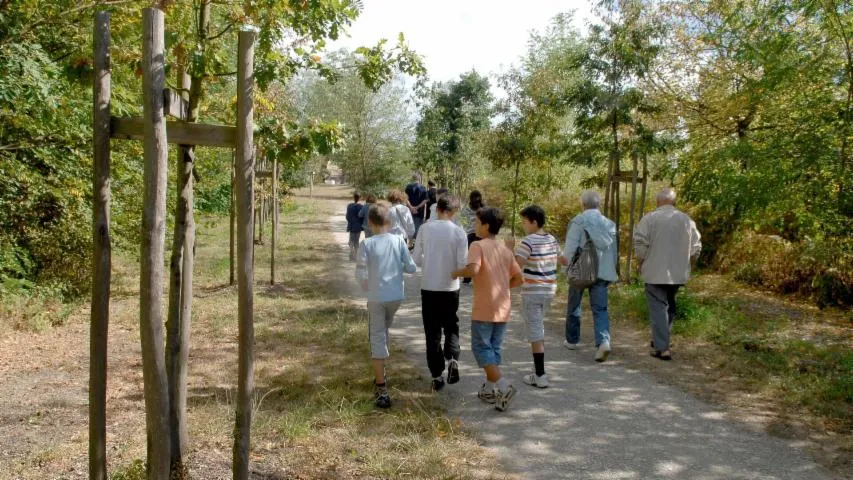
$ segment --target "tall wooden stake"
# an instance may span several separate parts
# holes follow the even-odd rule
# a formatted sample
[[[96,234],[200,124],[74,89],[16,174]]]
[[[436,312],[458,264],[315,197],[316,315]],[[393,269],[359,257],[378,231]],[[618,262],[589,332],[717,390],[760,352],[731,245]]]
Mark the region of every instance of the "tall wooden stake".
[[[183,478],[187,476],[186,458],[188,442],[186,403],[187,381],[187,367],[191,319],[194,258],[194,246],[195,228],[193,212],[193,178],[194,152],[191,146],[180,145],[177,154],[177,189],[179,193],[175,214],[173,245],[170,266],[171,283],[170,281],[166,348],[169,383],[171,448],[171,469],[173,478]],[[187,100],[190,87],[190,77],[186,72],[184,60],[179,58],[177,75],[182,97]]]
[[[645,212],[646,200],[647,187],[648,175],[648,169],[647,154],[643,152],[643,163],[642,184],[640,208],[640,213],[639,217],[640,219],[644,216]]]
[[[144,392],[146,411],[147,450],[148,454],[147,475],[149,480],[169,479],[170,446],[168,385],[164,353],[162,301],[168,150],[163,105],[163,91],[165,84],[164,45],[164,16],[163,11],[147,7],[143,12],[143,112],[145,137],[144,144],[144,179],[140,289],[140,329],[143,363]]]
[[[272,195],[271,204],[272,210],[271,249],[271,274],[270,281],[271,285],[275,285],[276,281],[276,270],[275,253],[277,241],[277,235],[279,215],[278,196],[278,166],[277,159],[274,158],[272,168]]]
[[[252,237],[254,161],[253,134],[253,66],[255,31],[243,31],[239,32],[238,49],[237,137],[236,174],[238,230],[238,339],[239,373],[233,451],[233,479],[238,480],[248,480],[251,425],[253,398],[253,345],[254,341],[253,318],[253,246]]]
[[[235,166],[236,150],[232,150],[231,173],[231,179],[230,212],[230,217],[229,228],[230,232],[229,247],[229,285],[234,285],[235,281]]]
[[[93,257],[90,338],[89,421],[89,479],[94,480],[107,480],[106,447],[106,410],[107,348],[109,317],[111,271],[110,206],[110,108],[111,83],[110,46],[110,13],[98,12],[95,16],[93,39],[94,48],[93,119]]]
[[[626,270],[626,282],[631,283],[632,269],[633,245],[633,234],[635,222],[636,197],[636,193],[638,170],[638,155],[635,150],[632,154],[632,176],[631,195],[630,212],[629,227],[628,250]]]

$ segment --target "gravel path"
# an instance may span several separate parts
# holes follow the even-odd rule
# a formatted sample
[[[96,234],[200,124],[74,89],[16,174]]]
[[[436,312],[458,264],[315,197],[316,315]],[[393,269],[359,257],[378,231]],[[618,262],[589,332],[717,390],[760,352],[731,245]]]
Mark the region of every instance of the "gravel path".
[[[504,469],[530,479],[628,480],[639,479],[680,479],[703,480],[760,479],[820,480],[834,478],[798,448],[798,443],[769,436],[728,420],[722,411],[632,368],[619,356],[619,338],[613,338],[614,351],[606,363],[595,363],[587,301],[585,299],[581,350],[570,351],[562,347],[562,331],[552,327],[546,332],[546,366],[551,386],[544,390],[523,385],[521,377],[532,370],[532,361],[521,318],[515,307],[505,339],[502,370],[518,390],[509,410],[502,413],[476,399],[476,392],[484,380],[482,370],[478,369],[470,351],[470,315],[471,289],[463,286],[460,298],[461,340],[460,383],[446,386],[439,394],[445,397],[449,415],[457,418],[501,459]],[[396,318],[391,334],[392,342],[404,347],[411,360],[422,367],[426,383],[430,377],[426,364],[420,308],[420,275],[407,276],[407,297]],[[331,218],[335,236],[346,250],[345,221],[343,215]],[[341,272],[351,273],[353,266],[341,254]],[[520,298],[513,296],[513,307],[520,305]],[[552,310],[551,316],[559,316],[563,313]]]

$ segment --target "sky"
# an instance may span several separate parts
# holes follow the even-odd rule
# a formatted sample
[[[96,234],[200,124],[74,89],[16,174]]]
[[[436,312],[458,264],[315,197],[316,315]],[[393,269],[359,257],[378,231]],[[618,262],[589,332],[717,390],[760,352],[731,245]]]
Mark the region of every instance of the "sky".
[[[430,81],[445,81],[454,79],[473,68],[482,74],[497,74],[505,71],[525,53],[530,30],[544,30],[556,14],[574,10],[576,26],[583,31],[586,23],[592,16],[589,0],[529,0],[522,2],[513,0],[363,0],[364,10],[349,29],[350,38],[342,38],[328,46],[330,51],[343,47],[351,49],[361,46],[373,46],[380,38],[387,38],[391,46],[395,44],[399,32],[403,32],[410,47],[424,57]]]

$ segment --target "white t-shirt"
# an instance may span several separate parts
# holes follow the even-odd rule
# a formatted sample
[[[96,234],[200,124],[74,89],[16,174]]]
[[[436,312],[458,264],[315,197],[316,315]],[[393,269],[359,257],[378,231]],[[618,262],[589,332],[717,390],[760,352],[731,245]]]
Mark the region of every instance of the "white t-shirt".
[[[428,222],[421,227],[416,238],[413,256],[415,263],[422,268],[423,275],[421,289],[431,291],[454,291],[459,289],[459,279],[451,279],[452,272],[466,266],[468,246],[466,233],[451,221],[437,219]]]

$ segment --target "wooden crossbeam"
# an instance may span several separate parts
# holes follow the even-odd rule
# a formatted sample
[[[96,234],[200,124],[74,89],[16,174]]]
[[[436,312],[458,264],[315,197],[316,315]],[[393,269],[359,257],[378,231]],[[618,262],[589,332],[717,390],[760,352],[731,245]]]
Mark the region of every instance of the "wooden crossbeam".
[[[182,98],[180,93],[166,87],[163,92],[164,100],[164,113],[169,116],[173,117],[177,119],[186,121],[189,117],[189,102]]]
[[[236,143],[236,128],[232,126],[213,125],[175,121],[167,121],[167,135],[168,143],[184,145],[196,145],[217,147],[234,148]],[[110,117],[110,137],[118,139],[144,140],[143,118],[137,117],[127,118],[123,117]]]
[[[626,175],[616,175],[612,177],[612,180],[618,182],[632,182],[633,180],[633,175],[629,173]],[[638,184],[643,182],[643,178],[638,176],[636,180]]]
[[[256,171],[255,173],[255,177],[258,178],[271,178],[272,176],[272,172],[267,170],[268,171]]]

